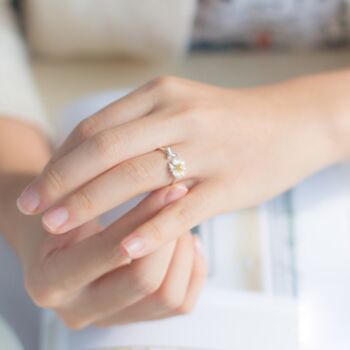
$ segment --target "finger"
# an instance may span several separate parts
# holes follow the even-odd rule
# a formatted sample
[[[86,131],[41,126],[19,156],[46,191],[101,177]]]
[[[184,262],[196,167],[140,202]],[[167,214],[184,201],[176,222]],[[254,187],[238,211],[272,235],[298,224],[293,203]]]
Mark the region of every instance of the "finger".
[[[188,286],[187,293],[184,300],[183,304],[178,308],[167,313],[165,313],[153,319],[162,319],[181,315],[190,313],[194,308],[199,298],[201,292],[206,281],[208,270],[206,261],[205,257],[203,253],[203,249],[199,238],[193,235],[194,246],[195,250],[193,266],[192,272]]]
[[[162,319],[180,315],[190,313],[194,308],[205,283],[207,276],[207,265],[205,257],[203,253],[203,248],[199,238],[192,235],[194,255],[193,253],[193,263],[191,273],[191,275],[187,284],[187,290],[186,290],[183,302],[179,307],[168,310],[162,314],[155,315],[153,318],[148,318],[140,319],[137,321]],[[136,320],[128,320],[127,317],[123,323],[136,322]],[[176,290],[176,286],[174,285],[172,290]]]
[[[135,197],[139,195],[165,186],[172,182],[172,176],[169,171],[167,161],[163,153],[159,151],[156,151],[128,161],[124,162],[99,176],[67,197],[60,203],[56,206],[50,209],[44,214],[42,219],[44,227],[49,232],[58,234],[67,232]],[[190,153],[183,147],[177,147],[182,154],[186,154],[186,158],[192,166],[187,169],[186,178],[194,177],[199,171],[195,168],[197,163],[196,155]]]
[[[181,118],[173,117],[165,117],[162,111],[146,118],[138,119],[114,128],[104,130],[83,142],[66,155],[44,169],[43,173],[28,186],[18,199],[19,210],[25,214],[38,214],[49,207],[72,191],[80,187],[97,176],[128,159],[151,152],[165,145],[181,143],[185,138],[184,134],[181,130]]]
[[[215,183],[204,182],[194,187],[186,196],[175,203],[166,207],[162,210],[150,220],[143,224],[121,242],[121,251],[128,257],[135,259],[145,256],[159,248],[163,244],[177,238],[179,232],[185,232],[189,230],[211,216],[218,214],[221,209],[218,204],[223,202],[223,194],[216,187]]]
[[[160,318],[162,315],[174,312],[184,303],[190,279],[194,257],[193,241],[191,232],[181,236],[177,242],[175,251],[165,278],[160,288],[153,294],[133,305],[98,321],[95,325],[104,327],[117,324],[121,324],[135,322]]]
[[[132,264],[122,267],[107,274],[88,286],[71,302],[60,307],[59,312],[62,317],[67,320],[77,328],[85,327],[110,314],[116,312],[134,304],[152,294],[159,288],[166,274],[175,249],[176,242],[171,242],[160,249],[156,252],[142,259],[133,262]]]
[[[157,97],[153,88],[152,90],[149,84],[144,85],[98,111],[91,116],[81,121],[77,127],[73,131],[55,154],[50,161],[51,164],[69,152],[82,142],[102,131],[108,129],[118,126],[130,121],[147,115],[155,109],[157,104]]]
[[[168,104],[173,101],[174,84],[178,80],[171,77],[159,77],[148,82],[125,96],[110,104],[93,115],[80,123],[71,134],[63,145],[53,158],[54,161],[74,148],[80,143],[85,140],[104,130],[123,124],[135,119],[146,116]]]
[[[44,261],[40,265],[37,276],[31,276],[32,285],[30,289],[36,290],[38,304],[45,306],[49,306],[56,303],[60,300],[89,284],[110,271],[120,266],[130,262],[130,259],[120,254],[119,246],[122,239],[131,231],[143,222],[149,219],[153,216],[164,206],[184,196],[187,192],[187,188],[182,184],[175,184],[175,185],[156,191],[150,195],[125,215],[102,232],[94,235],[66,249],[59,249],[46,256]],[[51,236],[54,238],[60,238],[65,236]]]
[[[103,231],[103,228],[99,221],[95,219],[83,225],[76,229],[71,231],[67,235],[55,236],[51,235],[46,237],[47,238],[43,241],[43,245],[41,251],[41,256],[45,259],[50,256],[55,254],[58,250],[66,250],[79,242],[84,240],[93,235]],[[40,259],[39,263],[43,266],[43,261]]]
[[[181,306],[172,313],[163,316],[168,317],[173,316],[181,314],[185,314],[191,312],[194,308],[201,292],[206,281],[208,268],[204,254],[202,245],[198,237],[194,236],[193,238],[194,242],[195,251],[193,267],[191,277],[188,286],[187,293]]]
[[[46,249],[46,255],[50,254],[49,252],[54,250],[61,249],[67,249],[75,244],[103,231],[105,227],[100,223],[98,219],[94,219],[90,221],[74,230],[70,231],[67,235],[67,240],[61,239],[63,240],[57,240],[58,236],[49,236],[45,245]]]

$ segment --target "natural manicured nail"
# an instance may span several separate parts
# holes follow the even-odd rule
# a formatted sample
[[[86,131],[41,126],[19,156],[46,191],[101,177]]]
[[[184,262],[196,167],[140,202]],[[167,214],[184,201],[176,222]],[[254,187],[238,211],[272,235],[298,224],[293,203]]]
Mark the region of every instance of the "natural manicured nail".
[[[165,204],[169,204],[179,199],[184,196],[188,192],[188,188],[183,184],[179,183],[180,184],[176,184],[171,187],[165,197]]]
[[[61,227],[62,225],[66,223],[69,217],[69,214],[66,208],[62,207],[60,207],[52,210],[44,215],[43,218],[43,223],[50,231],[54,231]]]
[[[40,198],[39,194],[35,189],[30,186],[28,186],[22,193],[18,199],[17,200],[17,206],[20,211],[24,214],[31,214],[39,207],[40,203]]]
[[[146,244],[145,240],[141,237],[134,236],[134,237],[129,238],[122,243],[122,248],[130,258],[137,258],[142,252],[146,246]]]

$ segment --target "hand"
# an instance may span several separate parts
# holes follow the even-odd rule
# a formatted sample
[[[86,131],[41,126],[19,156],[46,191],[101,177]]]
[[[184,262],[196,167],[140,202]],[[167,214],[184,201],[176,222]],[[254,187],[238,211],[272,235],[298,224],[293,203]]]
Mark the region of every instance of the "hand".
[[[65,235],[55,236],[39,232],[37,240],[33,231],[25,233],[31,242],[25,245],[25,253],[20,249],[26,257],[23,262],[27,290],[37,305],[55,310],[69,327],[77,329],[92,325],[101,327],[173,316],[189,312],[194,306],[206,277],[206,265],[199,247],[199,241],[189,233],[182,234],[178,240],[165,245],[155,253],[133,262],[119,254],[119,244],[125,235],[143,222],[149,219],[164,206],[184,195],[187,191],[180,185],[175,185],[153,193],[126,215],[103,231],[95,221],[87,223]],[[33,240],[37,241],[35,245],[29,246]]]
[[[308,89],[294,82],[274,86],[241,90],[225,89],[170,77],[155,80],[122,99],[112,104],[81,123],[73,132],[40,176],[27,188],[18,201],[20,210],[27,214],[44,213],[43,220],[44,228],[53,233],[64,233],[139,194],[166,186],[172,181],[164,154],[157,149],[170,144],[177,154],[187,162],[187,174],[184,181],[192,181],[190,191],[185,197],[162,210],[155,216],[135,229],[121,244],[121,249],[125,255],[134,258],[145,256],[207,218],[220,213],[256,205],[284,191],[318,169],[328,165],[335,159],[326,124],[321,118],[320,107],[308,106]]]

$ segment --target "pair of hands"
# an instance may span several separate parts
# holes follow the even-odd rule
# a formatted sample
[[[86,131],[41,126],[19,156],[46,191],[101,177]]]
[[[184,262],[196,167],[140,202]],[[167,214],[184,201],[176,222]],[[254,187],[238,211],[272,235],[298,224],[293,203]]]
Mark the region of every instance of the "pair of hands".
[[[310,114],[306,118],[298,108],[298,94],[291,94],[292,88],[274,87],[246,90],[234,90],[215,87],[171,77],[163,77],[149,83],[122,99],[108,106],[80,124],[56,153],[40,175],[27,187],[18,200],[18,207],[22,213],[29,215],[42,214],[42,226],[54,235],[45,242],[36,264],[32,264],[27,275],[28,291],[40,305],[55,308],[71,327],[78,328],[91,324],[104,325],[164,317],[191,309],[202,285],[205,265],[189,230],[204,220],[219,213],[252,206],[262,202],[285,190],[313,172],[329,164],[331,160],[324,124]],[[101,232],[95,228],[91,229],[91,221],[107,211],[144,192],[154,192],[135,209],[117,222]],[[159,148],[169,145],[187,162],[187,174],[181,183],[168,187],[172,180],[165,157]],[[166,193],[173,190],[172,200],[165,200]],[[313,144],[305,147],[310,138]]]
[[[194,306],[206,278],[206,265],[199,240],[190,233],[183,233],[177,241],[170,242],[144,258],[133,261],[119,252],[119,244],[125,236],[139,225],[150,219],[162,208],[186,193],[182,185],[174,185],[154,192],[129,212],[106,229],[102,229],[97,220],[93,220],[63,235],[58,236],[43,234],[36,247],[37,251],[25,265],[26,287],[33,300],[40,306],[53,309],[71,329],[80,329],[90,325],[102,327],[174,316],[189,312]]]

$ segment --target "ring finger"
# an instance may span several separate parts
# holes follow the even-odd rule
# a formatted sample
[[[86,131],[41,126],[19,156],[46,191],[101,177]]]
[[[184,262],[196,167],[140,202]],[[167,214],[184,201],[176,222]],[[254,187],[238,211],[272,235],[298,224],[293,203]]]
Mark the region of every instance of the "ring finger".
[[[165,186],[169,184],[174,180],[168,168],[167,160],[164,154],[160,151],[155,151],[125,162],[104,173],[76,191],[67,197],[55,207],[46,212],[43,217],[43,225],[50,233],[64,233],[83,224],[88,221],[125,202],[136,196]],[[174,149],[187,160],[190,165],[187,169],[184,179],[193,177],[200,172],[199,166],[195,152],[184,145],[180,145]]]

